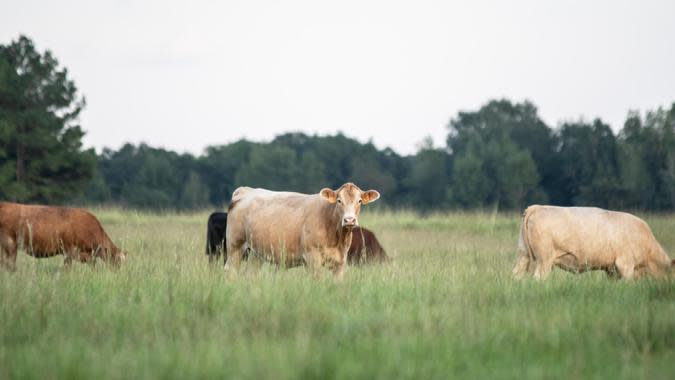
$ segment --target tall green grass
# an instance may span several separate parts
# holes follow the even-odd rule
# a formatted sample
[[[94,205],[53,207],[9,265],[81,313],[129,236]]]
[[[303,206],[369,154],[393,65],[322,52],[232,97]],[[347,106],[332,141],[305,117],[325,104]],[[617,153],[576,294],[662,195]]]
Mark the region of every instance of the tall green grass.
[[[88,378],[95,379],[232,377],[237,378],[385,378],[574,378],[675,379],[675,282],[644,280],[631,283],[607,280],[603,272],[574,276],[558,270],[545,282],[511,280],[510,272],[514,262],[519,218],[518,214],[458,213],[420,216],[410,212],[363,212],[361,224],[374,230],[394,262],[388,265],[348,269],[343,282],[335,282],[327,271],[318,281],[300,268],[278,271],[267,265],[257,272],[246,267],[236,279],[227,279],[221,265],[209,266],[204,254],[206,214],[158,214],[104,209],[94,210],[113,240],[130,252],[127,263],[118,271],[103,265],[76,265],[64,271],[62,258],[37,260],[20,253],[17,273],[0,273],[0,379]],[[675,216],[644,216],[672,258],[675,251]]]

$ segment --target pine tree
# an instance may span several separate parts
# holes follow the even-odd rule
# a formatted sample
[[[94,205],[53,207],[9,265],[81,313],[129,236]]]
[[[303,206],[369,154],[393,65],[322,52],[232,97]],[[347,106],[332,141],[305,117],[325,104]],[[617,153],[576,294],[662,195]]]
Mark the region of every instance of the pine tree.
[[[61,67],[50,51],[40,54],[29,37],[22,36],[8,45],[0,45],[0,139],[4,148],[0,153],[0,198],[26,202],[57,202],[66,200],[82,192],[88,180],[92,177],[95,167],[95,153],[93,149],[83,150],[81,142],[84,132],[75,122],[85,105],[85,99],[80,96],[74,83],[68,76],[67,69]]]

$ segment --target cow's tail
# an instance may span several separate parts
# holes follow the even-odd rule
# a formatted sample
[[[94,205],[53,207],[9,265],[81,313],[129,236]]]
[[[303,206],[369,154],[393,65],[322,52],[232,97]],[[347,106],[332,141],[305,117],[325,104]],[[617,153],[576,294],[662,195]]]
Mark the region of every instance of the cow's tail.
[[[518,248],[519,256],[517,260],[516,265],[513,270],[513,275],[517,278],[521,278],[525,273],[529,272],[532,265],[534,265],[535,257],[530,243],[529,234],[529,220],[531,216],[538,207],[537,204],[529,207],[524,211],[522,219],[518,242]]]
[[[530,219],[533,214],[539,207],[538,205],[534,205],[527,208],[524,213],[522,226],[521,233],[523,233],[523,237],[528,256],[532,262],[536,259],[535,258],[529,239],[530,239],[529,223]]]

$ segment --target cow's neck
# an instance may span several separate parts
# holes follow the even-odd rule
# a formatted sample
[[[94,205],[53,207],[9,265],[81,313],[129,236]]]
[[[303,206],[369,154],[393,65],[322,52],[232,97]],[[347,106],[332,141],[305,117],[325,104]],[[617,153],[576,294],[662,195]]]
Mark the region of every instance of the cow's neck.
[[[342,227],[341,215],[337,214],[337,209],[335,205],[326,202],[325,214],[327,215],[326,221],[327,225],[325,226],[330,230],[329,236],[333,236],[336,238],[332,243],[340,249],[347,250],[351,244],[352,234],[352,228],[348,228]]]
[[[344,251],[348,250],[351,244],[352,236],[352,228],[344,228],[340,226],[338,229],[337,234],[337,244],[339,248],[343,251]]]

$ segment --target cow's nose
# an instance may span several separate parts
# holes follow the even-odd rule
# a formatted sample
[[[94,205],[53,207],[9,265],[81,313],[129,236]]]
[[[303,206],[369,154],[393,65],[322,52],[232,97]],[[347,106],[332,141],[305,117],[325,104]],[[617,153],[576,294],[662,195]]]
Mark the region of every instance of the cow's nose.
[[[356,223],[356,218],[354,217],[345,217],[343,220],[343,225],[348,226],[354,226]]]

